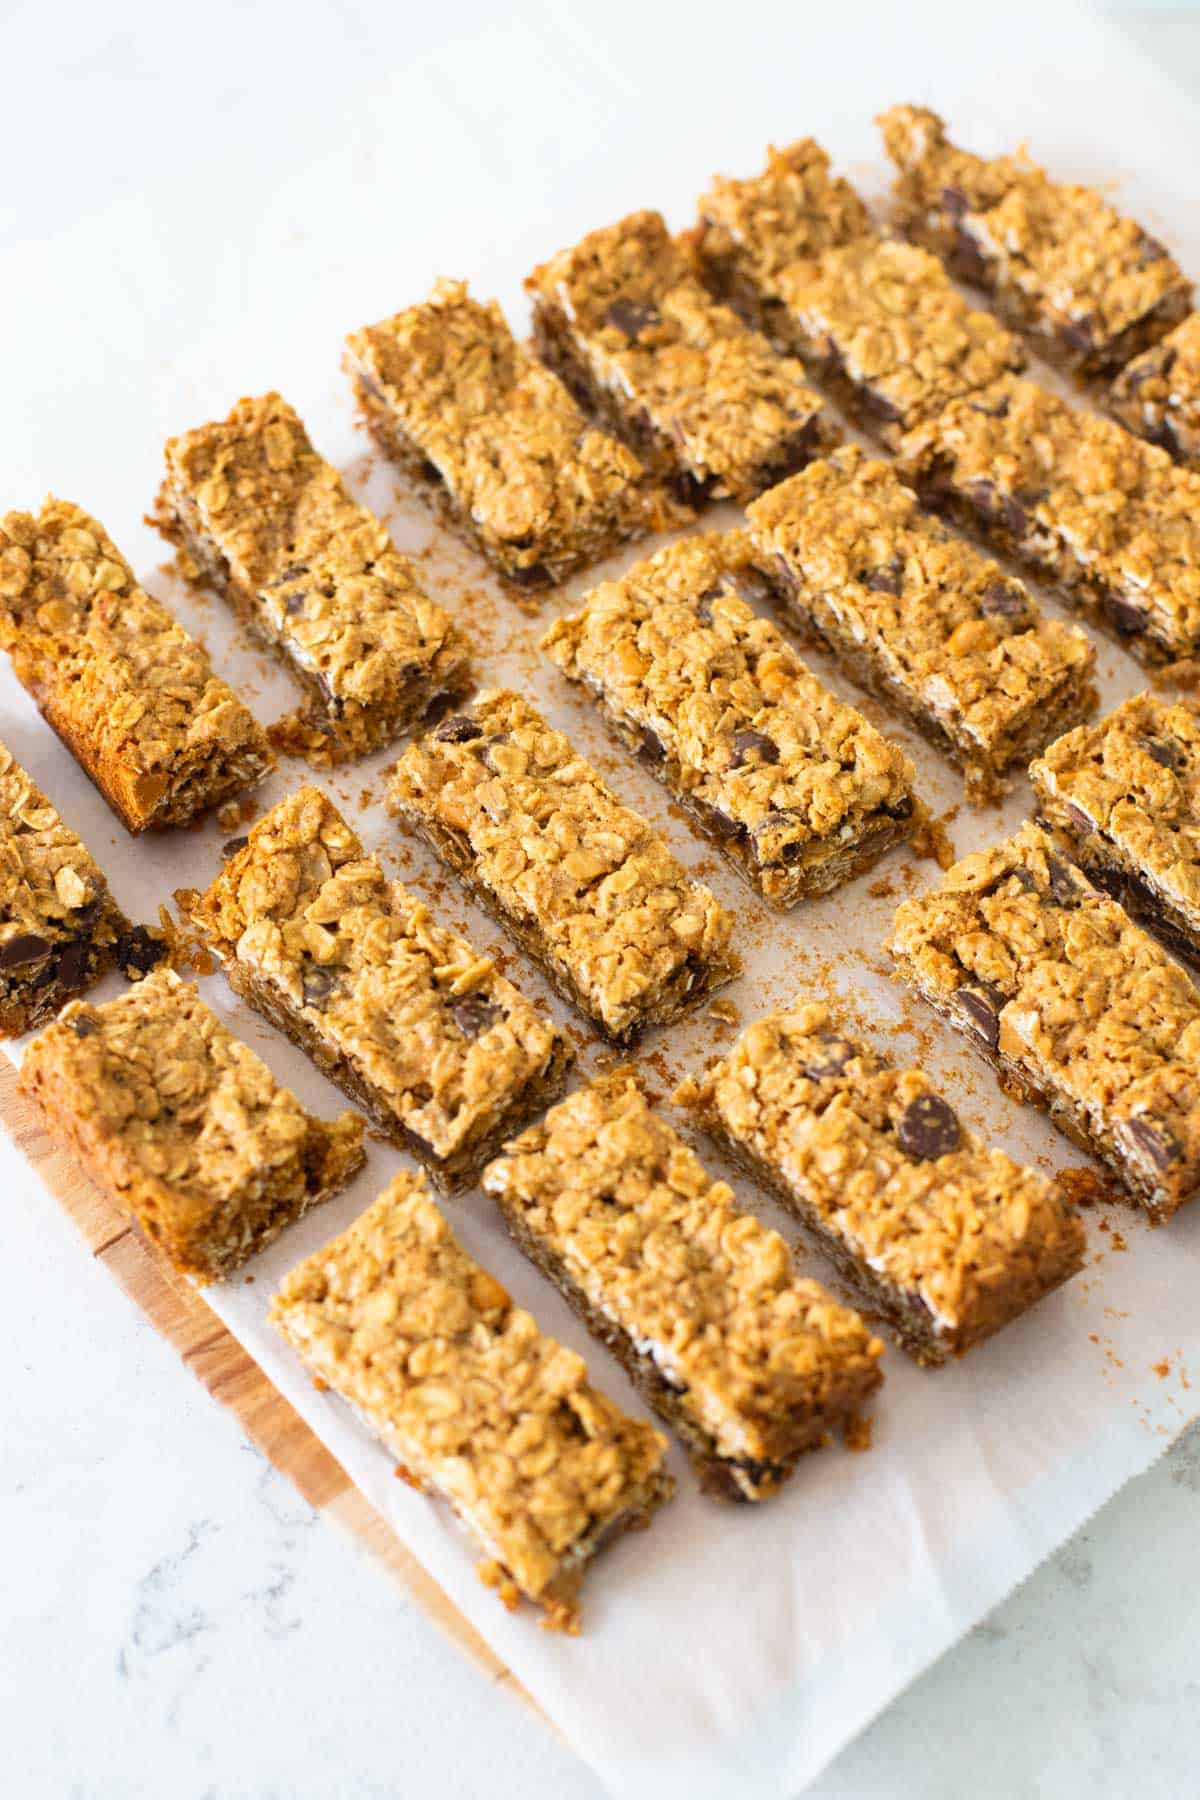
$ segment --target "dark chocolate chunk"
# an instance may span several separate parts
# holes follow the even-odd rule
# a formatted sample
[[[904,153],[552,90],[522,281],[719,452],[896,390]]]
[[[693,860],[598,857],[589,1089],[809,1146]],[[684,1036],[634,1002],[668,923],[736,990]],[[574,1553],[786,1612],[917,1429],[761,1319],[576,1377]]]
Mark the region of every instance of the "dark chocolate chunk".
[[[1166,1170],[1179,1154],[1178,1146],[1172,1135],[1163,1127],[1144,1117],[1140,1116],[1127,1121],[1124,1128],[1127,1136],[1136,1148],[1151,1160],[1159,1170]]]
[[[484,999],[481,995],[471,994],[456,1000],[451,1007],[451,1015],[462,1034],[469,1040],[474,1040],[489,1030],[504,1017],[503,1008]]]
[[[1095,829],[1094,822],[1083,809],[1073,802],[1062,800],[1063,809],[1073,828],[1080,833],[1089,834]]]
[[[1010,397],[1005,395],[1000,398],[995,406],[989,406],[977,401],[968,403],[970,409],[982,415],[994,418],[1006,418],[1010,409]]]
[[[896,1128],[897,1141],[908,1156],[917,1161],[937,1159],[956,1150],[961,1140],[961,1128],[955,1112],[945,1100],[935,1094],[924,1094],[911,1101],[898,1120]]]
[[[146,974],[163,960],[167,952],[167,944],[162,937],[151,932],[146,926],[136,925],[120,935],[117,947],[117,966],[124,972],[132,971],[140,975]]]
[[[697,810],[710,831],[721,841],[731,843],[748,835],[746,826],[715,807],[703,802],[695,802]]]
[[[46,939],[32,933],[19,933],[0,944],[0,968],[10,968],[28,965],[39,961],[49,954],[51,946]]]
[[[721,596],[724,590],[720,583],[715,583],[706,589],[699,597],[696,604],[696,615],[698,620],[706,626],[712,623],[714,602]]]
[[[287,596],[284,604],[286,613],[290,616],[297,616],[303,611],[305,602],[307,598],[307,590],[299,590]]]
[[[70,1021],[71,1027],[76,1037],[81,1039],[95,1034],[98,1029],[98,1024],[92,1017],[81,1015]]]
[[[960,186],[949,184],[942,188],[940,196],[941,206],[951,219],[957,222],[970,210],[970,203],[967,194]]]
[[[858,1053],[857,1046],[834,1033],[821,1032],[806,1040],[800,1060],[800,1065],[805,1076],[812,1080],[830,1079],[842,1073],[850,1062]]]
[[[666,751],[662,742],[652,728],[644,725],[640,729],[640,743],[637,754],[645,761],[654,764],[663,762],[666,757]]]
[[[999,579],[988,582],[981,596],[980,609],[984,616],[1010,617],[1014,618],[1024,616],[1028,609],[1028,597],[1023,589]]]
[[[91,937],[69,939],[58,951],[54,960],[53,976],[63,988],[70,989],[77,987],[85,978],[91,946]]]
[[[1148,625],[1148,615],[1138,606],[1126,598],[1111,593],[1104,596],[1102,607],[1103,614],[1112,627],[1122,636],[1137,636],[1145,633]]]
[[[999,1039],[999,1014],[1005,1002],[1002,993],[990,984],[980,983],[958,988],[954,997],[960,1013],[973,1031],[993,1050],[997,1047]]]
[[[712,478],[685,468],[676,470],[671,476],[668,483],[669,490],[674,497],[683,504],[690,507],[698,507],[705,502],[712,484]]]
[[[476,720],[465,714],[450,714],[434,730],[432,735],[435,740],[450,743],[463,743],[475,740],[483,735],[483,728]]]
[[[228,860],[246,848],[249,840],[247,835],[238,835],[226,841],[221,847],[221,855],[223,860]]]
[[[863,584],[872,591],[884,592],[894,596],[899,596],[902,587],[903,573],[903,561],[898,555],[886,566],[872,570],[861,577]]]
[[[520,568],[506,570],[506,579],[516,587],[526,590],[533,590],[553,584],[553,571],[545,562],[536,562]]]
[[[865,385],[859,385],[857,392],[858,403],[863,413],[884,422],[893,423],[901,421],[903,417],[901,410],[884,395]]]
[[[733,757],[730,764],[731,771],[741,768],[757,753],[760,763],[774,765],[780,761],[780,753],[776,744],[764,733],[748,727],[735,731],[733,738]]]
[[[303,976],[303,1003],[318,1009],[322,1007],[339,985],[341,970],[336,967],[321,966],[317,965],[306,969]]]
[[[1141,748],[1151,759],[1161,766],[1177,773],[1186,766],[1186,755],[1182,747],[1177,741],[1144,736],[1138,739]]]
[[[614,326],[630,339],[636,341],[643,330],[658,323],[662,317],[659,310],[651,304],[618,297],[609,307],[605,315],[605,324]]]

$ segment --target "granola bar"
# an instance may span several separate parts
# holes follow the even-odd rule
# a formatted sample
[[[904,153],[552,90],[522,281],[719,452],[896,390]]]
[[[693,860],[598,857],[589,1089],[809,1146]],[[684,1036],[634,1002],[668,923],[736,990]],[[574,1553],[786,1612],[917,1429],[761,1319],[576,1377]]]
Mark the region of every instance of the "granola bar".
[[[0,743],[0,1039],[16,1036],[52,1020],[66,1000],[91,988],[114,965],[133,975],[145,974],[162,955],[164,946],[144,927],[131,925],[109,891],[106,878],[86,848],[4,744]]]
[[[514,588],[525,593],[560,582],[572,569],[600,558],[623,539],[668,522],[671,515],[648,487],[641,464],[626,446],[585,419],[567,389],[511,332],[497,304],[473,301],[462,282],[438,281],[429,301],[355,333],[348,340],[348,364],[366,425],[385,454],[434,496],[449,522],[466,536]]]
[[[1153,929],[1178,954],[1200,963],[1200,721],[1191,709],[1145,692],[1128,700],[1096,725],[1078,727],[1053,743],[1029,769],[1044,824],[1067,835],[1072,857],[1092,880]]]
[[[275,765],[265,734],[231,689],[214,674],[207,654],[137,582],[130,567],[96,520],[71,503],[50,499],[38,517],[12,511],[0,521],[0,646],[9,651],[15,672],[47,720],[130,831],[181,825],[258,781]]]
[[[590,1384],[583,1359],[551,1338],[460,1245],[418,1176],[401,1172],[353,1226],[291,1272],[274,1298],[270,1318],[320,1382],[339,1394],[400,1462],[399,1474],[447,1502],[485,1556],[478,1573],[512,1607],[522,1594],[543,1609],[548,1628],[579,1630],[579,1591],[588,1564],[622,1532],[643,1528],[675,1489],[664,1463],[666,1441],[651,1426],[628,1416]]]
[[[469,712],[450,716],[404,752],[389,790],[389,808],[428,844],[568,998],[614,1041],[628,1042],[645,1026],[670,1022],[741,971],[731,944],[732,920],[705,886],[689,877],[657,831],[624,805],[563,734],[551,729],[524,697],[503,689],[481,697]]]
[[[939,1364],[964,1352],[1015,1318],[1080,1269],[1087,1241],[1083,1226],[1051,1180],[979,1141],[920,1069],[898,1070],[868,1047],[837,1030],[824,1005],[806,1005],[759,1020],[744,1032],[726,1058],[675,1095],[793,1213],[871,1313],[880,1315],[902,1344],[922,1363]]]
[[[1128,364],[1114,380],[1107,395],[1110,411],[1128,429],[1163,448],[1184,465],[1200,466],[1200,314],[1190,312],[1180,325]]]
[[[608,1073],[570,1096],[508,1147],[483,1177],[517,1243],[562,1292],[593,1333],[614,1352],[647,1400],[682,1437],[707,1490],[727,1499],[757,1501],[771,1496],[791,1473],[800,1454],[825,1442],[833,1428],[849,1419],[880,1384],[880,1346],[856,1313],[840,1305],[815,1281],[800,1278],[784,1239],[737,1207],[728,1184],[711,1179],[696,1156],[648,1102],[631,1070]]]
[[[565,1038],[470,942],[437,925],[416,896],[386,876],[330,801],[312,786],[286,797],[257,822],[204,895],[184,896],[189,917],[219,958],[234,989],[305,1051],[391,1139],[417,1156],[446,1193],[471,1183],[486,1158],[533,1113],[560,1093],[573,1054]]]
[[[912,795],[913,766],[901,752],[816,679],[770,621],[754,613],[739,590],[761,585],[745,533],[688,536],[590,593],[581,612],[558,619],[541,645],[566,674],[593,694],[609,727],[647,763],[741,875],[771,904],[784,907],[842,884],[912,833],[918,814]]]
[[[1200,473],[1177,467],[1163,450],[1140,441],[1111,420],[1079,412],[1045,389],[1011,375],[971,398],[954,400],[941,415],[912,430],[903,442],[899,466],[925,502],[953,516],[1058,585],[1069,603],[1104,627],[1140,660],[1152,664],[1187,658],[1200,650]]]
[[[180,545],[200,576],[218,589],[256,636],[281,659],[307,692],[307,704],[279,736],[318,764],[362,756],[390,742],[417,719],[435,713],[469,689],[470,676],[467,644],[442,607],[422,592],[411,562],[397,551],[384,524],[350,495],[337,471],[316,453],[297,414],[277,393],[239,401],[224,422],[200,426],[166,445],[167,472],[159,498],[158,523],[165,536]]]
[[[310,1115],[250,1048],[229,1034],[192,986],[162,968],[118,999],[99,1006],[77,1000],[27,1049],[19,1076],[19,1089],[38,1109],[48,1131],[63,1138],[85,1169],[181,1271],[204,1281],[226,1277],[314,1206],[338,1192],[363,1165],[362,1121],[349,1111],[331,1124]]]
[[[707,286],[770,337],[778,338],[787,332],[777,285],[779,276],[797,262],[818,257],[828,249],[875,233],[866,205],[847,180],[831,175],[829,155],[810,137],[781,148],[771,147],[763,174],[742,180],[718,176],[698,204],[698,224],[691,240]]]
[[[1003,793],[1005,771],[1027,763],[1053,736],[1086,716],[1096,704],[1094,648],[1082,628],[1046,618],[1023,584],[920,510],[915,497],[889,466],[848,445],[770,491],[747,509],[750,535],[759,563],[772,581],[788,620],[801,633],[827,646],[855,681],[895,703],[939,749],[965,770],[968,798],[985,802]]]
[[[660,214],[643,210],[595,232],[534,270],[525,283],[533,301],[535,341],[540,352],[583,402],[632,445],[644,462],[690,502],[722,497],[746,500],[801,466],[832,437],[799,361],[779,354],[728,307],[712,299],[700,281],[687,249],[672,239]]]
[[[1178,963],[1061,854],[1042,828],[1028,823],[1010,841],[969,856],[952,868],[937,891],[906,902],[897,911],[889,947],[902,977],[976,1044],[999,1072],[1004,1088],[1046,1108],[1059,1128],[1105,1163],[1154,1220],[1164,1218],[1193,1197],[1200,1186],[1200,995]]]
[[[981,158],[950,143],[942,118],[925,108],[900,104],[878,119],[887,153],[897,167],[896,218],[905,234],[941,254],[954,274],[990,293],[1005,319],[1034,337],[1040,349],[1055,362],[1088,374],[1110,374],[1166,332],[1190,310],[1191,285],[1167,250],[1133,221],[1120,215],[1093,188],[1056,182],[1024,155]]]

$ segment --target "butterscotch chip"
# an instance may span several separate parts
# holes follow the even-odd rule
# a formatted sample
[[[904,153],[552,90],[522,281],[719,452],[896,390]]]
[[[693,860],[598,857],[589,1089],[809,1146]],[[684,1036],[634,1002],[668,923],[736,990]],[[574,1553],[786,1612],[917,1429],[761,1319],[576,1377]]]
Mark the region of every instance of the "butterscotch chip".
[[[621,1532],[644,1527],[675,1487],[664,1467],[666,1441],[648,1425],[627,1416],[590,1384],[583,1359],[548,1336],[461,1247],[418,1176],[402,1172],[349,1230],[291,1272],[273,1301],[271,1319],[319,1380],[346,1400],[399,1461],[404,1479],[448,1502],[483,1554],[479,1575],[511,1607],[521,1593],[543,1608],[552,1629],[578,1630],[578,1591],[590,1560]]]
[[[279,1085],[259,1057],[224,1028],[196,991],[168,970],[157,970],[121,998],[98,1006],[76,1000],[26,1051],[19,1078],[20,1091],[37,1107],[48,1131],[63,1138],[90,1175],[181,1271],[206,1280],[224,1278],[313,1207],[337,1193],[363,1165],[362,1120],[350,1112],[329,1124],[308,1113],[292,1093]]]

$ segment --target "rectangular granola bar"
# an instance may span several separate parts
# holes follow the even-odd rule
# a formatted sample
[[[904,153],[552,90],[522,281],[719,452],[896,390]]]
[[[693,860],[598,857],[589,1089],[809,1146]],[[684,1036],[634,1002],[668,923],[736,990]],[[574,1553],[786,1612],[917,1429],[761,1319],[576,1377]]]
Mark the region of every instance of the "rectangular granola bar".
[[[922,1363],[937,1364],[961,1354],[1018,1316],[1080,1269],[1087,1241],[1083,1225],[1051,1180],[979,1141],[920,1069],[898,1070],[868,1047],[836,1030],[825,1006],[807,1005],[759,1020],[742,1033],[729,1055],[677,1094],[733,1156],[795,1215],[871,1314],[880,1315],[902,1344]]]
[[[1102,1161],[1154,1219],[1164,1218],[1195,1196],[1200,1184],[1200,994],[1176,961],[1061,855],[1043,829],[1028,823],[1010,841],[969,856],[951,868],[938,890],[906,902],[897,911],[889,947],[902,978],[975,1043],[999,1072],[1004,1088],[1046,1108],[1057,1126]]]
[[[1145,692],[1128,700],[1097,724],[1079,727],[1055,741],[1029,769],[1044,824],[1067,835],[1072,857],[1092,880],[1153,929],[1176,953],[1200,963],[1200,721],[1190,708]]]
[[[162,947],[144,926],[132,926],[111,895],[104,875],[86,848],[4,744],[0,743],[0,1039],[19,1035],[51,1020],[66,1000],[89,989],[113,965],[133,974],[145,974],[162,953]]]
[[[228,685],[214,674],[206,651],[182,629],[163,606],[139,587],[130,567],[96,520],[71,503],[50,499],[38,517],[13,511],[0,520],[0,646],[10,653],[15,673],[48,721],[131,832],[184,824],[258,781],[275,765],[265,734]]]
[[[316,453],[296,412],[277,394],[239,401],[225,421],[205,425],[167,442],[167,471],[157,504],[159,529],[185,552],[201,578],[212,583],[259,639],[286,665],[307,693],[307,704],[273,736],[318,764],[366,755],[469,689],[468,645],[443,608],[424,594],[410,560],[398,553],[383,523],[350,495],[337,471]]]
[[[658,832],[621,802],[588,762],[522,698],[504,690],[482,696],[467,713],[452,715],[404,752],[389,790],[389,808],[420,836],[541,967],[555,986],[614,1041],[627,1042],[648,1025],[668,1023],[740,972],[740,961],[731,947],[732,921],[707,888],[687,875]]]
[[[1125,366],[1108,389],[1108,405],[1115,418],[1129,430],[1168,451],[1177,461],[1190,466],[1200,465],[1200,314],[1190,312],[1180,325]]]
[[[363,1165],[362,1120],[348,1112],[330,1124],[310,1115],[250,1048],[229,1034],[192,986],[162,968],[118,999],[99,1006],[76,1000],[25,1052],[18,1088],[38,1109],[48,1132],[61,1137],[104,1191],[183,1272],[205,1281],[226,1277],[310,1209],[338,1192]]]
[[[1048,358],[1088,374],[1110,374],[1166,332],[1190,309],[1191,285],[1167,250],[1133,221],[1120,215],[1093,188],[1056,182],[1024,155],[982,158],[950,143],[942,118],[926,108],[900,104],[878,119],[887,153],[896,166],[896,219],[905,234],[943,255],[954,274],[990,293],[1000,311],[1014,326],[1031,334]]]
[[[1085,717],[1096,705],[1094,648],[1082,628],[1046,618],[1023,584],[924,512],[891,467],[848,445],[767,493],[748,508],[749,535],[759,564],[772,582],[789,624],[831,650],[852,679],[896,704],[938,748],[965,770],[968,798],[987,802],[1004,791],[1006,770],[1024,765],[1057,733]]]
[[[565,1037],[471,943],[434,923],[423,903],[398,882],[390,882],[330,801],[317,788],[305,787],[281,801],[255,824],[205,894],[187,896],[190,919],[220,959],[232,987],[307,1053],[392,1140],[421,1159],[443,1192],[469,1185],[488,1156],[532,1114],[560,1093],[573,1053]]]
[[[602,557],[623,539],[672,521],[672,513],[646,483],[641,463],[624,444],[587,421],[563,384],[514,338],[497,304],[473,301],[462,282],[439,281],[429,300],[349,336],[348,363],[365,423],[386,456],[433,494],[451,524],[467,536],[512,587],[524,593],[556,584],[575,568]]]
[[[899,466],[925,502],[959,520],[1058,585],[1068,602],[1114,635],[1137,659],[1153,664],[1192,657],[1200,648],[1200,473],[1177,467],[1163,450],[1142,442],[1112,421],[1075,410],[1056,395],[1028,381],[1009,376],[973,397],[953,401],[941,415],[914,429],[903,441]]]
[[[772,905],[785,907],[843,884],[912,832],[917,816],[909,758],[818,681],[772,623],[752,610],[741,594],[760,584],[746,533],[688,536],[590,593],[581,612],[558,619],[541,645],[567,676],[593,694],[609,727],[645,761],[737,871]]]
[[[579,1591],[588,1564],[622,1532],[644,1528],[675,1488],[664,1464],[666,1441],[651,1426],[628,1416],[590,1384],[583,1359],[540,1331],[533,1318],[461,1246],[418,1175],[400,1173],[353,1226],[291,1272],[274,1298],[270,1318],[317,1378],[344,1399],[401,1464],[398,1473],[448,1503],[484,1555],[479,1577],[513,1607],[522,1594],[544,1610],[548,1627],[573,1632],[579,1629]]]
[[[705,291],[686,248],[672,239],[660,214],[643,210],[595,232],[534,270],[525,284],[533,300],[535,341],[540,352],[583,402],[629,442],[649,468],[671,482],[684,500],[748,499],[801,466],[831,438],[832,432],[797,360],[777,354],[768,341]]]
[[[800,1454],[824,1443],[833,1428],[848,1421],[881,1383],[880,1346],[855,1312],[837,1304],[819,1283],[799,1277],[784,1239],[736,1206],[729,1185],[711,1179],[696,1156],[648,1102],[631,1069],[608,1073],[570,1096],[508,1147],[483,1177],[517,1243],[562,1292],[593,1333],[614,1352],[648,1401],[681,1436],[708,1491],[727,1499],[756,1501],[770,1497],[791,1473]]]

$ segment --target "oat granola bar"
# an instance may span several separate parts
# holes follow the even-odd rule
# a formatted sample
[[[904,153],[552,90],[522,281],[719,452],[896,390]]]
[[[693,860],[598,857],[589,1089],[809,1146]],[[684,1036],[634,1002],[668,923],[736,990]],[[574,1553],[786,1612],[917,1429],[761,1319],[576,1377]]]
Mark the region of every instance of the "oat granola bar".
[[[985,802],[1003,793],[1006,771],[1027,761],[1055,735],[1086,716],[1096,704],[1094,648],[1082,628],[1046,618],[1024,585],[920,509],[915,497],[889,466],[848,445],[770,491],[748,508],[749,534],[759,563],[772,582],[786,616],[796,630],[829,648],[852,679],[896,704],[938,748],[965,770],[968,798]]]
[[[772,905],[783,907],[839,886],[911,834],[918,815],[912,792],[913,767],[905,755],[817,680],[770,621],[756,614],[741,595],[761,584],[745,533],[709,534],[684,538],[589,594],[581,612],[558,619],[541,645],[566,674],[594,696],[611,730],[648,764],[740,874]]]
[[[525,698],[503,690],[482,696],[468,712],[452,715],[407,749],[397,766],[389,792],[389,808],[423,839],[544,971],[555,986],[614,1041],[628,1042],[647,1025],[669,1023],[741,971],[731,944],[732,921],[707,888],[687,875],[656,830],[624,805],[564,735],[550,728]]]
[[[1094,725],[1081,726],[1055,741],[1029,769],[1043,823],[1067,835],[1072,857],[1092,880],[1153,929],[1176,953],[1200,963],[1200,721],[1190,708],[1143,692]]]
[[[579,1592],[588,1564],[617,1535],[649,1525],[655,1510],[672,1496],[675,1484],[664,1466],[666,1442],[650,1425],[630,1417],[590,1384],[583,1359],[540,1331],[533,1318],[460,1245],[419,1176],[401,1172],[353,1226],[291,1272],[274,1298],[270,1318],[317,1379],[340,1396],[399,1461],[399,1474],[448,1503],[485,1557],[478,1573],[512,1607],[522,1594],[544,1610],[547,1627],[573,1632],[579,1629]]]
[[[1184,465],[1200,466],[1200,314],[1190,313],[1180,325],[1128,364],[1117,377],[1108,390],[1108,408],[1126,428],[1164,449]]]
[[[800,1278],[784,1239],[737,1206],[728,1184],[711,1179],[694,1153],[649,1104],[632,1071],[619,1069],[576,1092],[510,1145],[483,1177],[517,1243],[562,1292],[593,1333],[614,1352],[648,1401],[681,1436],[707,1489],[723,1498],[755,1501],[770,1497],[791,1473],[800,1454],[825,1442],[833,1428],[846,1422],[881,1383],[880,1346],[856,1313],[840,1305],[815,1281]]]
[[[1059,1128],[1102,1161],[1154,1219],[1164,1218],[1195,1196],[1200,1183],[1200,995],[1179,964],[1061,854],[1043,829],[1028,823],[1010,841],[969,856],[952,868],[936,891],[906,902],[897,911],[889,947],[901,977],[974,1042],[998,1071],[1005,1089],[1046,1108]]]
[[[114,965],[134,976],[146,973],[161,957],[164,946],[144,926],[132,926],[111,895],[104,875],[87,849],[4,744],[0,743],[0,1039],[16,1036],[52,1020],[66,1000],[91,988]]]
[[[329,800],[317,789],[305,786],[259,819],[203,896],[185,896],[189,918],[216,953],[233,988],[307,1053],[391,1139],[417,1156],[446,1193],[468,1184],[505,1139],[560,1092],[573,1054],[565,1038],[470,942],[436,924],[418,897],[388,878]]]
[[[900,104],[879,119],[886,151],[898,170],[895,192],[897,224],[908,236],[941,254],[954,274],[988,292],[1007,321],[1030,334],[1049,359],[1089,374],[1112,373],[1167,331],[1190,309],[1191,285],[1167,250],[1133,221],[1120,215],[1093,188],[1056,182],[1024,155],[984,158],[959,149],[948,140],[943,120],[926,108]]]
[[[339,473],[316,452],[298,415],[277,393],[239,401],[225,421],[202,426],[167,442],[167,472],[158,501],[158,527],[181,547],[199,575],[217,588],[258,638],[281,659],[306,692],[307,704],[277,737],[319,764],[362,756],[390,742],[407,727],[461,697],[471,684],[467,644],[443,608],[423,593],[411,562],[397,551],[383,523],[349,494]]]
[[[313,1207],[343,1188],[364,1163],[361,1120],[349,1111],[330,1124],[309,1114],[252,1050],[229,1033],[190,985],[161,968],[118,999],[99,1005],[77,1000],[26,1051],[19,1076],[19,1089],[38,1109],[47,1130],[63,1139],[85,1169],[179,1270],[203,1281],[224,1278]]]
[[[676,1094],[740,1163],[792,1211],[872,1315],[879,1314],[901,1343],[922,1363],[939,1364],[964,1352],[1014,1319],[1080,1269],[1087,1241],[1083,1226],[1051,1180],[978,1140],[920,1069],[898,1070],[868,1047],[837,1030],[824,1005],[806,1005],[759,1020],[744,1032],[727,1057]]]
[[[139,588],[132,571],[97,521],[71,503],[50,499],[38,517],[13,511],[0,520],[0,646],[9,652],[16,676],[130,832],[184,824],[261,779],[275,765],[265,734],[231,689],[214,674],[206,651],[182,629],[162,605]]]
[[[1057,584],[1067,601],[1116,637],[1138,659],[1151,665],[1190,657],[1200,649],[1200,473],[1177,467],[1165,451],[1142,442],[1111,420],[1077,411],[1046,388],[1009,376],[975,396],[952,402],[941,415],[912,430],[903,441],[899,465],[925,502],[950,515]]]
[[[780,355],[728,307],[712,299],[700,281],[687,249],[672,239],[660,214],[645,210],[594,232],[534,270],[525,283],[533,301],[535,341],[540,352],[586,405],[632,445],[644,462],[689,502],[724,497],[746,500],[806,463],[833,435],[798,360]]]
[[[575,568],[598,559],[625,538],[669,522],[671,514],[646,483],[641,465],[625,444],[587,421],[563,384],[514,338],[497,304],[473,301],[462,282],[439,281],[429,300],[350,336],[347,362],[366,425],[386,456],[433,494],[451,524],[467,536],[512,586],[524,593],[557,583]]]

